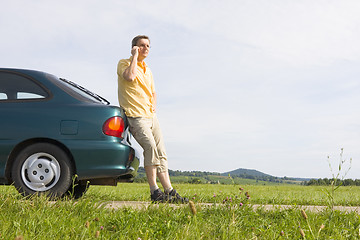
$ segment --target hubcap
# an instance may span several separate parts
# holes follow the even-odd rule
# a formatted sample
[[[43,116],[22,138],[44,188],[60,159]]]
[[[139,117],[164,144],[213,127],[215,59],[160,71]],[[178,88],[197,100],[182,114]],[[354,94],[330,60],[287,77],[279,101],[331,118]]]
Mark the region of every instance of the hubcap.
[[[27,158],[24,163],[21,169],[21,176],[23,181],[27,187],[34,191],[46,191],[52,188],[58,181],[60,177],[60,166],[57,160],[52,155],[45,153],[36,153]]]

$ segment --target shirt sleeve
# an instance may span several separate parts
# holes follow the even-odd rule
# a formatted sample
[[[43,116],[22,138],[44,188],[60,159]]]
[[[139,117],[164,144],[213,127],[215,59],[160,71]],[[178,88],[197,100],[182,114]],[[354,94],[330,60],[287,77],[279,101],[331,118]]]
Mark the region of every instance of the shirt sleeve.
[[[119,61],[117,68],[117,73],[119,77],[123,78],[123,74],[126,68],[130,66],[130,62],[128,61],[125,60],[127,59],[123,59]]]

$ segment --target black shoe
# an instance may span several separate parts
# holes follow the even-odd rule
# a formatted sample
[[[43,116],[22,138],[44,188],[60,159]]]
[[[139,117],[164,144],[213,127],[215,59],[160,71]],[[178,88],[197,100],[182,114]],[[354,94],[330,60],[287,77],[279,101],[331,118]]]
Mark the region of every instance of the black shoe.
[[[173,189],[167,194],[171,200],[169,201],[176,203],[188,203],[190,199],[182,197],[177,193],[175,189]]]
[[[171,201],[172,197],[168,195],[166,195],[160,190],[162,189],[157,189],[157,191],[156,189],[152,195],[151,193],[151,201],[155,203],[160,203],[160,202],[162,203]]]

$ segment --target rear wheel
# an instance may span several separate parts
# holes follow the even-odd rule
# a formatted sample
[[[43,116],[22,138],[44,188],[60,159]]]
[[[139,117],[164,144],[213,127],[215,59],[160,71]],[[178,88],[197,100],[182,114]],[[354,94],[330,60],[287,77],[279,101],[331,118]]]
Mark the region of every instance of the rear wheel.
[[[55,145],[47,143],[36,143],[25,148],[18,154],[12,166],[11,174],[15,187],[22,195],[26,196],[43,193],[52,198],[60,198],[68,189],[72,182],[73,171],[74,171],[68,155],[60,148]]]

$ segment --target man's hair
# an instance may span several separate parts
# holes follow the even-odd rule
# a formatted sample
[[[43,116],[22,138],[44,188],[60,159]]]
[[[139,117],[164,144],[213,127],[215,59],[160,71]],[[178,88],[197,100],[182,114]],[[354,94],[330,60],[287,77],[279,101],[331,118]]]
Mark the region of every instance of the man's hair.
[[[136,46],[138,41],[138,40],[143,39],[148,39],[150,43],[150,40],[148,36],[144,35],[139,35],[135,37],[134,37],[132,41],[132,47]]]

